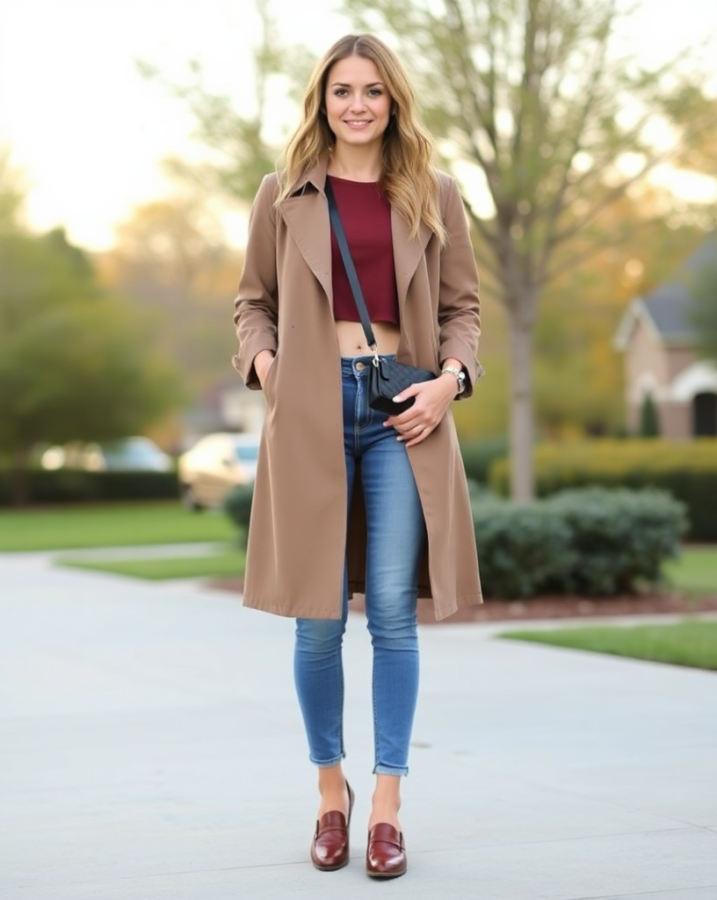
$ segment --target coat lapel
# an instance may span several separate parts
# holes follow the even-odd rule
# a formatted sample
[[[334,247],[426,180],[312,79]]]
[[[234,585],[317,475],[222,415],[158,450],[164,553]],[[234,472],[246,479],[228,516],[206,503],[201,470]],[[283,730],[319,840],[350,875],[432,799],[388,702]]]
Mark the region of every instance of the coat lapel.
[[[326,178],[326,161],[321,161],[303,178],[294,194],[281,204],[281,212],[292,238],[305,261],[323,288],[329,300],[333,302],[331,266],[331,235],[327,200],[323,192]]]
[[[408,225],[401,215],[392,207],[391,217],[394,261],[399,305],[402,315],[411,280],[424,253],[432,232],[426,225],[422,225],[418,239],[410,238]]]

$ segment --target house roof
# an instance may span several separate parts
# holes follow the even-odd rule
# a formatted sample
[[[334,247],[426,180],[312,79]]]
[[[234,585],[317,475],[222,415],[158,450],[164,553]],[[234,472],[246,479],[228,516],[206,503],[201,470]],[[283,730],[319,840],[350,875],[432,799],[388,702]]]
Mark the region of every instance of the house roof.
[[[704,271],[717,265],[717,238],[711,237],[703,243],[683,264],[672,279],[659,287],[644,299],[645,306],[660,334],[668,340],[688,340],[694,338],[694,331],[689,320],[689,309],[694,299],[694,286]]]
[[[696,336],[690,321],[690,308],[694,299],[694,287],[704,270],[717,266],[717,236],[712,236],[702,243],[698,249],[683,263],[672,278],[658,287],[649,296],[635,298],[624,314],[615,336],[615,347],[625,350],[632,330],[638,319],[643,318],[663,342],[669,344],[692,344]]]

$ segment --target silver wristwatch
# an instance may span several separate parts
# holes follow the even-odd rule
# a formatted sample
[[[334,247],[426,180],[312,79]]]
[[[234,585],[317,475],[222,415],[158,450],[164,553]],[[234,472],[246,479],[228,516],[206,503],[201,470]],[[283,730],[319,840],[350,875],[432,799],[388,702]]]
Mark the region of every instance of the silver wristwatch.
[[[457,384],[457,395],[459,395],[465,391],[465,374],[463,370],[455,366],[448,365],[443,367],[440,374],[450,373],[456,378]]]

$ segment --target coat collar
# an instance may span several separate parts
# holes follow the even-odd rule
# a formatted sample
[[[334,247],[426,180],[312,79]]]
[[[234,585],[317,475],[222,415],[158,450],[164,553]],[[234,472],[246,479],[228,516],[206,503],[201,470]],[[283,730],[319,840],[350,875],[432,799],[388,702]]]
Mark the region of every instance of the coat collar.
[[[300,179],[290,197],[281,204],[280,210],[292,238],[305,261],[323,288],[329,301],[333,300],[331,269],[331,238],[328,205],[324,189],[327,175],[328,157],[323,157]],[[391,213],[392,238],[399,306],[402,314],[411,280],[419,264],[432,233],[428,226],[422,225],[418,239],[412,239],[409,235],[408,226],[402,216],[392,208]]]

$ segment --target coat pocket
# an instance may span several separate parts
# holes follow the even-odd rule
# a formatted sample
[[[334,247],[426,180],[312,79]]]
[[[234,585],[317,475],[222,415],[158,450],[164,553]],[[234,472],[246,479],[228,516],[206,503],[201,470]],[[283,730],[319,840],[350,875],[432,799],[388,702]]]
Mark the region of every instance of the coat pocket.
[[[275,386],[276,371],[278,363],[278,353],[274,355],[274,359],[266,374],[262,389],[268,404],[274,406],[275,394],[274,392]]]

